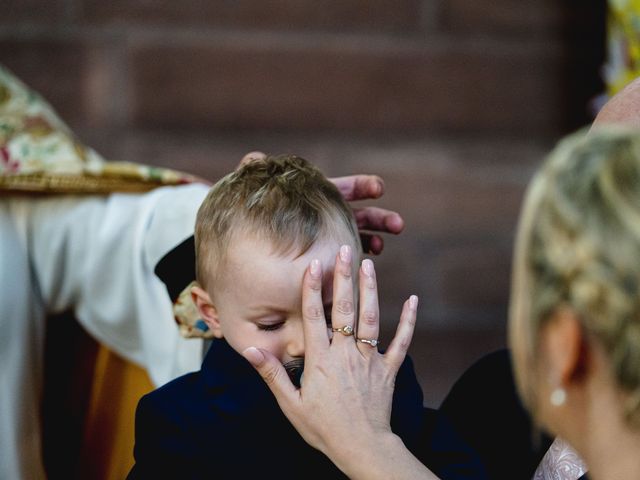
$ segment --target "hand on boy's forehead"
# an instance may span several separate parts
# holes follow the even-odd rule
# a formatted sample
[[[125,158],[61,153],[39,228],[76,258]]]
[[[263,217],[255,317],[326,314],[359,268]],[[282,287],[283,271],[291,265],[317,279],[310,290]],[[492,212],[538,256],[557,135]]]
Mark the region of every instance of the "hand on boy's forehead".
[[[228,286],[228,291],[249,308],[268,308],[278,310],[297,310],[301,308],[301,290],[303,276],[312,259],[319,259],[323,269],[323,297],[326,304],[330,304],[332,299],[333,270],[336,256],[340,246],[337,241],[318,241],[303,255],[296,257],[296,253],[281,254],[275,251],[270,243],[253,239],[244,239],[229,248],[223,272],[224,283]]]

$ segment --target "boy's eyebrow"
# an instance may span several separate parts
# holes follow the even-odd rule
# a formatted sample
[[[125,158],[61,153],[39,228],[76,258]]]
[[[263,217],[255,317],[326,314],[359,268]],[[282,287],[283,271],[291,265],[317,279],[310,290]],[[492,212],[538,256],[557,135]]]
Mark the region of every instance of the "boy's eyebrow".
[[[267,312],[268,313],[285,313],[288,311],[287,310],[280,307],[275,306],[271,305],[257,305],[255,306],[249,306],[247,307],[250,312],[261,313]]]
[[[257,316],[267,313],[273,313],[286,314],[287,310],[273,306],[267,305],[259,305],[257,306],[249,306],[247,307],[250,313],[250,314],[254,314]],[[332,300],[323,304],[323,308],[326,310],[332,310],[333,302]]]

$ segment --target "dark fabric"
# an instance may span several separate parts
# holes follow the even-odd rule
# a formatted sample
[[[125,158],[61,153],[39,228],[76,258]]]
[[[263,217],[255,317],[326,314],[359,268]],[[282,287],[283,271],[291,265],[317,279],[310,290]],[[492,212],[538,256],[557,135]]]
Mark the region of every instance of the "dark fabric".
[[[489,478],[479,456],[467,445],[461,439],[447,418],[435,410],[426,408],[424,413],[422,435],[417,449],[412,451],[420,461],[427,466],[442,479],[454,480],[472,479],[477,480]]]
[[[196,267],[194,236],[191,236],[170,251],[159,261],[154,270],[155,273],[165,284],[169,293],[171,300],[175,301],[183,290],[196,278],[195,272]]]
[[[344,478],[343,474],[322,454],[305,443],[281,412],[273,396],[255,370],[223,340],[213,340],[200,371],[179,378],[140,399],[136,415],[136,440],[134,452],[136,464],[129,475],[129,479],[173,478],[188,479],[239,478]],[[401,368],[397,378],[393,405],[392,428],[419,458],[439,458],[433,470],[444,479],[485,478],[477,469],[479,464],[469,449],[463,446],[446,423],[438,421],[439,413],[432,411],[425,415],[421,390],[416,380],[411,361],[407,359]]]
[[[510,351],[502,350],[485,356],[468,369],[455,384],[441,406],[439,411],[448,419],[462,439],[476,451],[482,460],[489,478],[498,480],[531,479],[539,463],[553,441],[547,434],[535,432],[530,417],[524,408],[518,396],[513,378]]]

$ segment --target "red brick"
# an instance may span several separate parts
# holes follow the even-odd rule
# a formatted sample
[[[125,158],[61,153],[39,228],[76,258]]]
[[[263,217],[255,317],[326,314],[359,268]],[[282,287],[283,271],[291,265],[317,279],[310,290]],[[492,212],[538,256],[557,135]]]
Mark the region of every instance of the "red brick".
[[[509,232],[498,232],[493,243],[480,242],[473,238],[467,240],[456,246],[441,246],[435,257],[434,263],[430,266],[437,281],[438,296],[445,306],[458,308],[467,307],[478,309],[498,307],[506,307],[509,297],[510,273],[512,250],[511,245],[501,247],[498,240],[501,235]]]
[[[84,119],[84,111],[83,78],[87,48],[78,42],[45,40],[23,41],[3,40],[0,44],[0,56],[2,63],[25,83],[43,96],[57,111],[64,120],[73,124],[80,124]]]
[[[408,221],[417,228],[422,228],[433,240],[444,240],[472,235],[484,236],[496,231],[510,230],[515,224],[524,187],[520,185],[498,184],[483,184],[476,181],[445,176],[412,172],[412,176],[407,174],[401,178],[386,175],[390,184],[387,190],[390,204],[408,212]]]
[[[458,0],[448,0],[441,5],[444,24],[457,31],[467,32],[486,31],[514,31],[525,32],[556,31],[561,28],[563,17],[563,8],[561,3],[556,0],[476,0],[472,1]]]
[[[444,27],[459,33],[504,33],[520,35],[547,33],[546,34],[564,35],[568,31],[585,31],[592,30],[594,22],[604,22],[604,17],[597,18],[593,15],[602,13],[602,0],[576,0],[568,1],[546,0],[448,0],[441,3],[441,20]]]
[[[343,165],[337,173],[358,172],[365,171],[380,174],[386,181],[386,192],[382,203],[389,208],[399,211],[406,217],[408,231],[415,232],[425,240],[439,245],[462,238],[492,238],[499,232],[510,234],[514,228],[525,186],[534,169],[542,160],[547,148],[546,143],[527,143],[478,141],[472,142],[459,139],[426,142],[412,142],[407,139],[405,145],[392,146],[384,143],[362,147],[361,151],[353,152],[354,146],[344,154],[337,153],[337,162]]]
[[[127,73],[126,55],[124,42],[115,41],[99,43],[88,42],[83,79],[84,102],[86,117],[86,126],[101,129],[112,127],[127,126],[129,119],[130,91]]]
[[[63,0],[3,0],[1,9],[0,20],[0,25],[15,26],[20,23],[39,24],[44,24],[49,25],[61,22],[65,20],[67,2]]]
[[[402,30],[415,30],[420,22],[420,0],[287,0],[275,2],[252,1],[234,2],[223,0],[184,0],[179,2],[168,0],[160,0],[152,2],[141,0],[115,0],[107,2],[100,0],[84,0],[82,3],[83,19],[91,23],[112,24],[158,24],[173,25],[260,28],[272,28],[291,30],[311,28],[334,29],[338,30],[349,29]]]
[[[472,45],[415,45],[362,42],[346,45],[338,41],[297,47],[291,44],[270,44],[254,39],[241,42],[227,42],[214,45],[157,46],[153,45],[135,47],[132,60],[135,91],[134,117],[138,125],[181,127],[204,127],[276,129],[383,130],[400,131],[433,129],[501,132],[556,133],[560,127],[564,112],[558,107],[562,81],[560,56],[554,45],[547,49],[521,47],[516,50],[489,51]]]
[[[479,329],[494,328],[505,323],[508,306],[512,231],[508,230],[497,231],[491,240],[471,236],[453,241],[454,247],[446,243],[433,243],[428,240],[429,231],[408,227],[406,232],[396,238],[387,238],[385,252],[375,261],[380,294],[381,323],[386,329],[395,324],[403,303],[410,294],[418,295],[423,306],[418,329],[431,328],[460,328]]]

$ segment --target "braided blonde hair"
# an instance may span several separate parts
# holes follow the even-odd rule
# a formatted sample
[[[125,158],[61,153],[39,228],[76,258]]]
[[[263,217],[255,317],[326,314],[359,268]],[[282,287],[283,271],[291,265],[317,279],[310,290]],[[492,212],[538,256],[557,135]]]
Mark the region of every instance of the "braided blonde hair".
[[[522,212],[516,243],[510,312],[510,341],[514,348],[514,358],[519,389],[526,403],[535,412],[533,385],[527,372],[536,371],[536,352],[540,329],[555,310],[566,306],[576,313],[586,334],[600,342],[610,361],[613,376],[621,390],[626,394],[625,414],[630,424],[640,425],[640,133],[619,127],[579,132],[562,141],[552,153],[530,185]]]

